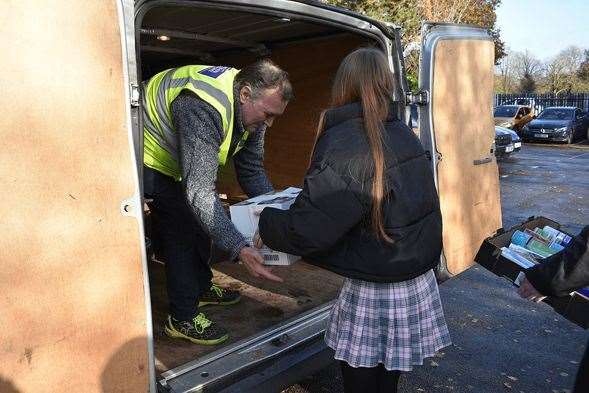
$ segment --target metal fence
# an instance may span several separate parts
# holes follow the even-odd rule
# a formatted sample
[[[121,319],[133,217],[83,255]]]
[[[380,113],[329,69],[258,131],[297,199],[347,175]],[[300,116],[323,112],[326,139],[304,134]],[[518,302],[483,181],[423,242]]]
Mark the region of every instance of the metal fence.
[[[573,93],[569,94],[496,94],[494,100],[495,107],[499,105],[516,104],[531,105],[536,113],[547,107],[554,106],[574,106],[582,109],[585,111],[589,111],[589,93]]]

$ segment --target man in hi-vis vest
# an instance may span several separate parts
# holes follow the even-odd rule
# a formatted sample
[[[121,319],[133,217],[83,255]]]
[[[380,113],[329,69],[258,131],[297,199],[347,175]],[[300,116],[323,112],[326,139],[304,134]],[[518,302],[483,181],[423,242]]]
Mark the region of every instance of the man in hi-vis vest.
[[[229,337],[227,331],[206,317],[197,307],[209,304],[228,305],[237,303],[241,298],[238,292],[222,288],[212,283],[212,273],[208,264],[211,238],[216,245],[230,254],[232,260],[242,262],[253,276],[278,281],[282,281],[263,265],[263,259],[256,249],[251,247],[230,221],[219,200],[215,185],[218,169],[232,157],[240,186],[250,198],[273,190],[263,167],[264,132],[283,113],[292,95],[292,88],[286,73],[269,60],[260,60],[240,70],[228,67],[192,65],[162,71],[145,83],[143,100],[144,142],[144,187],[146,196],[153,199],[153,216],[158,235],[158,247],[166,264],[167,289],[171,310],[164,329],[169,337],[188,339],[194,343],[211,345],[221,343]]]

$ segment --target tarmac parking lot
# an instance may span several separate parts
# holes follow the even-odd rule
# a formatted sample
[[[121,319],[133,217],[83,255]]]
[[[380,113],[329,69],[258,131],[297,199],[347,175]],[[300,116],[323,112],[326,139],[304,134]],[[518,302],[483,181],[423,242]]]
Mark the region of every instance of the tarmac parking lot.
[[[589,337],[588,333],[552,311],[548,305],[532,303],[520,298],[511,284],[476,265],[467,271],[443,283],[440,290],[454,345],[440,351],[435,358],[427,359],[424,365],[401,377],[399,392],[465,392],[488,393],[506,392],[529,393],[562,393],[571,391],[579,362]],[[520,152],[500,161],[501,197],[504,229],[526,220],[530,216],[545,216],[562,224],[564,230],[575,234],[585,225],[589,224],[589,144],[585,142],[574,145],[525,144]],[[289,388],[284,392],[293,393],[343,392],[339,367],[335,364]]]

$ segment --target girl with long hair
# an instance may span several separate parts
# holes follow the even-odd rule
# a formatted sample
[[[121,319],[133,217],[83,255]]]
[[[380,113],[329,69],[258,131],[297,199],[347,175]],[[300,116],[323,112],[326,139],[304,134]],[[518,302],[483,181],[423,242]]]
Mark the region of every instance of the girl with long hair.
[[[340,274],[346,278],[331,313],[325,336],[326,342],[340,362],[346,392],[396,392],[400,371],[408,371],[451,343],[433,270],[439,261],[442,245],[442,226],[439,204],[429,160],[419,141],[410,129],[397,118],[393,95],[395,83],[386,58],[379,49],[361,48],[349,54],[341,63],[333,84],[331,108],[322,113],[317,138],[302,191],[289,210],[266,208],[261,213],[259,227],[260,240],[273,249],[301,256],[308,262]]]

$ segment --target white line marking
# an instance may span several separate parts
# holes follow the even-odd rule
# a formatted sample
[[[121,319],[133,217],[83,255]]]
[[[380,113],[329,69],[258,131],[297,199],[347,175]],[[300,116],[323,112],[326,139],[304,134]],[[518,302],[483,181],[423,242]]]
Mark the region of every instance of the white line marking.
[[[571,159],[572,159],[580,157],[584,155],[585,155],[589,154],[589,153],[586,152],[584,153],[570,157],[568,158]]]

